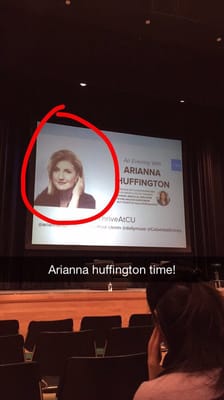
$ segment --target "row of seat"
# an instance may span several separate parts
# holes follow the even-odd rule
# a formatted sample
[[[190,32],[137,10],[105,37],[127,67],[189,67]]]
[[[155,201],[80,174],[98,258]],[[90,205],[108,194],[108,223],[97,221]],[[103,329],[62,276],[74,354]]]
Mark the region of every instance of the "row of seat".
[[[32,352],[37,340],[39,333],[43,331],[51,331],[55,332],[68,331],[73,331],[73,319],[69,318],[64,320],[44,321],[31,321],[29,324],[27,334],[25,340],[24,346],[27,350]],[[96,347],[104,347],[105,343],[105,331],[110,328],[117,327],[121,327],[122,321],[120,315],[116,315],[112,316],[87,316],[83,317],[81,321],[80,330],[86,330],[93,329],[95,332],[95,337]],[[0,336],[4,335],[19,334],[19,324],[18,320],[0,320]],[[151,314],[132,314],[129,320],[129,327],[134,326],[152,326],[152,318]]]
[[[95,340],[95,330],[90,330],[75,332],[40,332],[38,336],[37,341],[32,354],[32,360],[38,361],[42,367],[43,375],[60,375],[60,369],[66,358],[73,356],[111,356],[147,352],[147,344],[153,330],[153,326],[140,326],[138,327],[114,328],[108,329],[105,333],[105,345],[101,348],[97,348]],[[0,364],[7,363],[11,363],[24,361],[24,340],[23,335],[19,335],[0,336]]]
[[[74,400],[74,393],[76,400],[86,400],[90,398],[99,400],[107,398],[108,400],[116,398],[118,394],[124,400],[132,399],[135,391],[140,383],[147,378],[147,360],[146,351],[148,341],[153,329],[151,318],[145,317],[140,315],[138,324],[147,322],[149,326],[144,326],[121,328],[111,328],[111,326],[121,325],[121,316],[84,317],[81,323],[80,331],[73,332],[73,319],[54,321],[31,321],[26,339],[29,347],[33,350],[32,361],[24,363],[24,339],[22,335],[16,334],[11,329],[8,336],[0,336],[0,387],[4,400],[13,400],[17,398],[41,400],[42,393],[57,392],[57,400]],[[99,351],[96,339],[106,338],[101,356],[97,357]],[[1,328],[6,328],[7,321],[0,321],[1,335],[7,331]],[[20,328],[17,320],[17,333]],[[49,329],[54,332],[45,332]]]
[[[136,355],[97,358],[95,357],[74,357],[67,359],[66,363],[60,378],[57,394],[57,400],[86,400],[90,399],[95,400],[112,400],[116,399],[129,400],[133,399],[134,394],[140,383],[148,379],[147,366],[147,354],[134,354]],[[38,363],[33,362],[21,363],[4,365],[0,365],[0,379],[1,397],[5,400],[13,400],[17,399],[30,400],[42,400],[43,397],[40,388],[40,373]]]
[[[33,354],[33,361],[39,362],[42,379],[43,378],[47,383],[46,391],[49,386],[57,386],[59,378],[62,374],[66,362],[69,357],[97,357],[98,353],[95,353],[94,338],[94,331],[84,331],[80,332],[41,333]],[[112,328],[108,333],[106,344],[103,353],[100,358],[112,356],[121,356],[147,352],[147,345],[152,332],[153,327],[133,327],[129,328]]]

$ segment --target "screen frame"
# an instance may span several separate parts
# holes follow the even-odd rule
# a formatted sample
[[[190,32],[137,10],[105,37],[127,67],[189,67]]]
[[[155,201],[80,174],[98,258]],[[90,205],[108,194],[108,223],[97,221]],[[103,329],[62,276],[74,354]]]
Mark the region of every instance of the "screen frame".
[[[184,204],[185,224],[186,244],[186,248],[166,247],[152,247],[114,246],[75,245],[47,244],[32,244],[32,229],[33,215],[27,210],[25,242],[25,255],[41,255],[46,256],[51,255],[79,257],[92,258],[113,258],[126,259],[130,257],[133,257],[138,259],[147,256],[153,256],[158,257],[167,255],[169,257],[188,256],[192,255],[191,237],[192,227],[190,224],[189,211],[190,198],[189,194],[190,178],[190,173],[188,172],[190,168],[190,161],[187,156],[188,152],[186,141],[184,137],[176,136],[169,137],[171,136],[162,135],[161,132],[153,133],[153,135],[150,128],[148,133],[141,131],[137,133],[129,130],[114,129],[112,130],[104,127],[100,130],[105,131],[131,135],[148,137],[158,139],[180,140],[181,144],[183,173],[183,186]],[[36,144],[35,146],[30,159],[27,173],[28,177],[28,197],[33,200],[34,197],[34,182],[36,159]],[[48,122],[52,124],[65,125],[77,127],[81,126],[71,121],[60,121],[60,123],[54,119]]]

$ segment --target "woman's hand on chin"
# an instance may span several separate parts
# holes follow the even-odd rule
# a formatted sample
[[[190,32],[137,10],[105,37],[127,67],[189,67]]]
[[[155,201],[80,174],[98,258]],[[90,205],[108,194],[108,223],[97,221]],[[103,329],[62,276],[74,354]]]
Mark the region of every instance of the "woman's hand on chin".
[[[158,325],[156,325],[150,338],[148,345],[148,366],[149,378],[150,380],[156,378],[163,370],[162,366],[160,365],[161,359],[161,353],[160,346],[162,339],[162,337],[160,329]]]

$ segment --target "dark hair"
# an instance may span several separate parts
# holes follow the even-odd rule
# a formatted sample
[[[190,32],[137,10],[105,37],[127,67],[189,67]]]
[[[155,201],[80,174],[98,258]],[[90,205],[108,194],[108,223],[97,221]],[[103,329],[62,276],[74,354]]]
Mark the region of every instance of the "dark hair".
[[[147,288],[147,295],[148,303],[152,306],[151,298],[153,298],[154,306],[153,314],[159,325],[164,336],[168,349],[168,353],[164,365],[166,373],[173,371],[193,372],[200,371],[208,371],[212,369],[221,368],[220,376],[216,384],[217,388],[223,387],[224,381],[224,299],[218,291],[206,283],[176,283],[163,283],[155,282]]]

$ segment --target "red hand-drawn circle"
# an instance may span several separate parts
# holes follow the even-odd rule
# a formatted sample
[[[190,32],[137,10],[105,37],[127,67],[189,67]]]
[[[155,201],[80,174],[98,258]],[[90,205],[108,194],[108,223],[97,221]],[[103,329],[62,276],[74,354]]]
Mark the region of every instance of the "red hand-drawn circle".
[[[66,105],[60,105],[51,109],[44,117],[40,122],[35,130],[29,143],[23,160],[21,172],[21,195],[24,203],[27,209],[34,215],[43,220],[52,224],[59,225],[71,225],[82,224],[90,222],[98,219],[102,216],[107,212],[108,212],[115,202],[118,196],[119,192],[120,176],[118,159],[116,153],[112,144],[105,134],[92,124],[86,120],[74,114],[69,113],[60,111],[64,109]],[[110,200],[103,210],[92,216],[84,219],[74,220],[56,220],[48,217],[42,214],[35,209],[33,207],[30,203],[26,193],[26,175],[29,159],[35,143],[40,132],[43,127],[51,117],[56,114],[57,118],[58,117],[71,119],[78,122],[92,130],[97,135],[105,142],[109,150],[113,160],[115,177],[115,183],[114,192]]]

